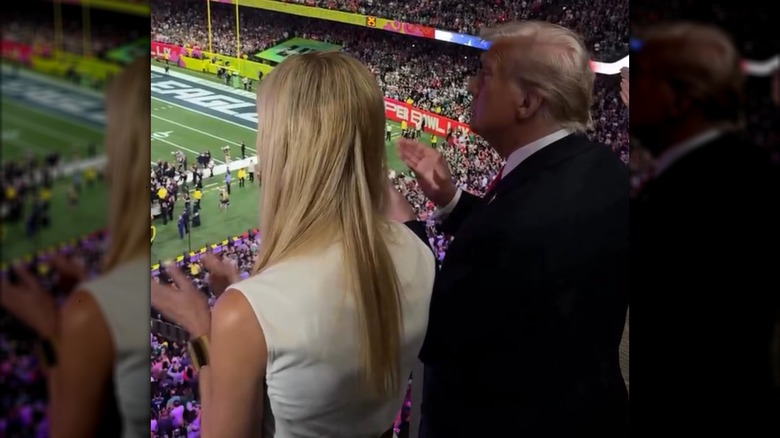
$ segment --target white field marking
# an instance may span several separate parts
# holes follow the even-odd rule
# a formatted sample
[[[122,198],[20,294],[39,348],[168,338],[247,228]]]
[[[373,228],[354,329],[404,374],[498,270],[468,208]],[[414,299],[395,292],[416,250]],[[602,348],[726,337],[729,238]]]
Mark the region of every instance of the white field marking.
[[[152,96],[152,99],[154,99],[176,107],[184,109],[191,112],[205,116],[227,123],[249,130],[253,132],[257,130],[255,128],[251,128],[241,124],[228,120],[209,114],[196,110],[190,108],[185,106],[170,102],[166,100]]]
[[[39,152],[45,153],[50,151],[50,150],[32,143],[24,143],[20,137],[11,139],[7,138],[3,139],[3,144],[14,145],[18,149],[25,151],[31,148]]]
[[[240,146],[240,143],[226,139],[191,127],[162,117],[152,113],[152,117],[184,128],[213,138],[233,145]],[[251,151],[257,151],[253,148],[248,146],[245,148]]]
[[[48,128],[44,125],[38,125],[15,115],[6,114],[5,116],[7,121],[30,129],[38,132],[49,138],[57,140],[65,140],[70,143],[82,144],[90,141],[89,139],[79,138],[73,136],[59,131],[55,132],[52,129]]]
[[[200,153],[167,140],[161,138],[157,138],[156,140],[169,144],[182,150],[184,150],[192,153],[196,155],[196,156],[200,155]],[[212,160],[219,163],[225,164],[225,162],[218,159],[212,157]]]
[[[102,135],[104,133],[104,129],[87,124],[75,118],[75,116],[68,115],[56,112],[56,110],[48,109],[43,109],[11,101],[6,99],[2,104],[8,104],[14,106],[21,107],[25,110],[33,112],[61,121],[71,124],[83,129],[98,133]]]

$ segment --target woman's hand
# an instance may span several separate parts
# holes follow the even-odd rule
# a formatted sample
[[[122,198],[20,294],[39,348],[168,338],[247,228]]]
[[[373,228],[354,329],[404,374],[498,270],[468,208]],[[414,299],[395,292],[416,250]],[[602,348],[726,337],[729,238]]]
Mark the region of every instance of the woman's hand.
[[[2,293],[0,293],[0,305],[12,315],[29,327],[39,336],[44,339],[52,339],[57,335],[59,324],[59,315],[54,296],[43,288],[37,278],[25,268],[17,266],[13,268],[18,280],[17,284],[12,284],[6,277],[2,281]]]
[[[206,295],[195,287],[193,283],[174,265],[165,266],[166,273],[173,279],[176,287],[159,284],[152,279],[151,284],[151,304],[158,311],[163,314],[165,318],[173,322],[186,330],[193,339],[210,332],[210,312]]]
[[[401,194],[394,186],[391,180],[387,181],[386,196],[384,208],[384,217],[390,220],[401,223],[418,219],[412,207],[404,195]]]
[[[627,107],[629,106],[629,94],[630,90],[629,71],[628,67],[623,67],[621,70],[620,98]]]
[[[201,259],[205,268],[209,274],[209,283],[212,293],[218,297],[230,286],[240,281],[240,276],[237,269],[229,260],[220,258],[213,254],[205,254],[203,258]]]
[[[86,267],[82,264],[75,260],[58,253],[54,255],[49,259],[48,263],[58,274],[58,286],[60,290],[65,291],[69,294],[71,292],[88,277]]]

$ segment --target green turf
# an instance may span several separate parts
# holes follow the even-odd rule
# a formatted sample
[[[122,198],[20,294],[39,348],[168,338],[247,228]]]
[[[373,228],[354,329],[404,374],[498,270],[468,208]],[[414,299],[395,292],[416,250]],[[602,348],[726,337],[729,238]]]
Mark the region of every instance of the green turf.
[[[3,98],[0,110],[2,117],[2,162],[21,159],[31,154],[41,157],[50,152],[59,152],[64,163],[85,158],[86,147],[91,142],[96,143],[98,152],[102,151],[102,131],[71,119],[66,116],[52,111],[28,106]],[[30,238],[26,237],[24,221],[13,224],[3,224],[2,236],[2,248],[0,259],[4,262],[11,261],[86,235],[105,226],[105,212],[106,190],[103,182],[97,182],[90,188],[85,187],[77,207],[73,208],[67,204],[68,179],[55,180],[50,207],[51,227]],[[25,213],[30,212],[27,206]]]
[[[105,227],[106,211],[106,188],[104,184],[98,181],[91,187],[84,186],[78,205],[73,208],[67,203],[68,180],[60,180],[55,183],[52,193],[51,207],[51,227],[43,230],[31,238],[26,237],[24,221],[13,224],[4,224],[2,247],[2,261],[6,262],[18,259],[66,242],[72,239],[78,239],[92,232]]]
[[[74,159],[74,153],[78,153],[82,158],[88,144],[93,141],[99,146],[95,149],[102,150],[102,132],[95,128],[70,120],[67,116],[59,115],[51,111],[35,108],[6,99],[2,99],[2,105],[0,109],[2,116],[2,135],[3,149],[2,160],[7,161],[19,159],[30,153],[41,156],[52,151],[58,151],[64,160],[70,161]]]
[[[226,210],[219,209],[219,201],[218,188],[223,186],[222,181],[223,175],[219,175],[212,178],[204,178],[204,192],[202,197],[200,214],[202,226],[192,228],[191,235],[180,239],[176,222],[184,207],[181,198],[177,204],[174,215],[174,221],[164,225],[161,218],[156,218],[153,224],[156,228],[157,234],[151,249],[152,262],[170,260],[190,249],[197,251],[201,248],[257,227],[259,219],[258,213],[259,187],[247,183],[244,188],[239,188],[235,178],[232,186],[230,200],[230,207]]]
[[[237,179],[234,171],[231,198],[231,205],[227,211],[219,210],[218,189],[223,186],[224,175],[204,179],[204,191],[201,214],[203,226],[192,229],[192,236],[180,240],[176,222],[184,207],[181,199],[177,204],[174,214],[174,221],[163,226],[160,218],[155,219],[157,234],[151,250],[153,262],[170,260],[191,249],[196,251],[204,246],[219,242],[229,236],[238,235],[251,228],[257,228],[259,188],[248,185],[242,189],[238,188]],[[151,157],[153,161],[162,160],[172,161],[172,153],[180,149],[187,155],[189,163],[194,163],[198,153],[210,150],[213,157],[221,157],[220,147],[231,144],[231,157],[240,158],[240,143],[245,140],[247,147],[247,155],[255,155],[255,130],[244,128],[167,103],[153,97],[151,126],[153,134]],[[385,144],[390,168],[406,172],[407,168],[397,156],[394,143],[401,135],[400,124],[391,121],[393,129],[391,140]],[[223,84],[215,75],[189,71],[174,66],[171,70]],[[430,136],[424,133],[421,142],[430,143]]]

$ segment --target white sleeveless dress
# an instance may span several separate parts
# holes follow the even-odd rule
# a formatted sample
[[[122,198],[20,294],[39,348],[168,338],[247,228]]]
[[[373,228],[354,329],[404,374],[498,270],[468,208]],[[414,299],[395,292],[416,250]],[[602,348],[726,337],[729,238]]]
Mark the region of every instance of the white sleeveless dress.
[[[149,331],[150,303],[148,297],[150,273],[149,262],[143,257],[121,265],[109,272],[81,285],[78,289],[90,293],[99,305],[111,333],[114,345],[116,362],[113,375],[118,408],[123,421],[121,438],[145,438],[149,436],[150,396],[150,356]]]
[[[272,267],[258,276],[251,277],[231,286],[245,295],[252,307],[264,332],[268,350],[266,378],[267,392],[264,425],[264,438],[377,438],[391,427],[395,417],[401,407],[409,375],[415,363],[426,332],[435,271],[435,262],[432,250],[404,225],[392,223],[386,233],[390,251],[400,280],[403,330],[401,357],[401,381],[395,394],[385,400],[371,402],[359,385],[355,306],[346,285],[343,254],[340,244],[334,244],[322,251],[297,257]]]

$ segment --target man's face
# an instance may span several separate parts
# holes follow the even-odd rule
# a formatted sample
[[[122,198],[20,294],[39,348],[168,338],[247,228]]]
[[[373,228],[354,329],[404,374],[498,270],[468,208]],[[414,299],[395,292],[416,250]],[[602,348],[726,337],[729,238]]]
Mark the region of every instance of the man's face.
[[[493,51],[495,46],[481,56],[481,66],[477,73],[469,82],[468,91],[473,97],[471,112],[470,126],[473,131],[483,136],[488,136],[493,132],[498,131],[512,124],[514,120],[513,92],[510,83],[500,69],[498,60]]]
[[[646,140],[657,132],[667,126],[671,120],[675,96],[673,90],[660,74],[665,64],[660,56],[648,50],[637,54],[631,68],[630,75],[632,101],[641,103],[631,107],[630,130],[640,141]]]

